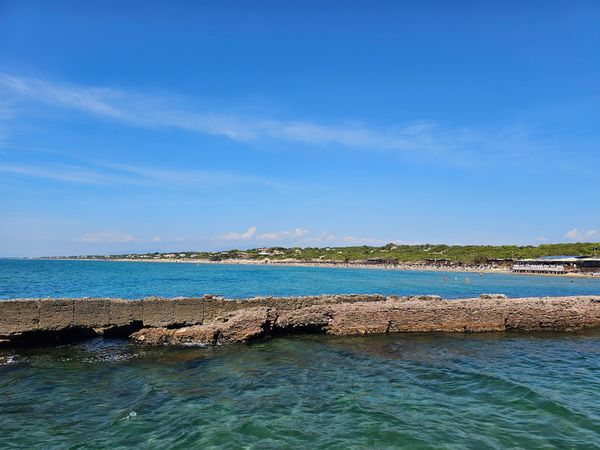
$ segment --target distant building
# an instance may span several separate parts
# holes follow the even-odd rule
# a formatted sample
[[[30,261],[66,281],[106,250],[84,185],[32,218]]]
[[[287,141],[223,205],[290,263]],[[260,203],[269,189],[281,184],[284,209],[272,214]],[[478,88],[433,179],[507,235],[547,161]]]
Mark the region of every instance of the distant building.
[[[513,262],[514,260],[511,258],[486,258],[486,263],[494,265],[495,264],[508,264]]]
[[[449,259],[441,258],[427,258],[424,260],[427,265],[452,265],[452,263]]]
[[[382,265],[398,265],[400,260],[396,259],[392,259],[374,258],[370,258],[365,260],[366,265],[367,264]]]
[[[600,258],[576,256],[551,256],[547,257],[517,260],[511,270],[516,273],[532,273],[553,274],[576,273],[600,273]]]

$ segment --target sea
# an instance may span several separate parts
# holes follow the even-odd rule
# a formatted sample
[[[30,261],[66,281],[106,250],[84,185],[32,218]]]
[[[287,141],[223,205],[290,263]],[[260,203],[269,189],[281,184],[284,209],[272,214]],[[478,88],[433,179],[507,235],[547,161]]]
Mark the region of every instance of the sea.
[[[296,335],[242,345],[213,348],[148,348],[117,339],[96,339],[55,347],[0,349],[0,448],[150,448],[294,449],[449,448],[600,448],[600,334],[599,330],[568,333],[413,334],[354,337]],[[434,294],[449,299],[477,296],[481,293],[504,293],[510,297],[591,294],[600,295],[600,279],[468,273],[308,267],[6,259],[0,261],[0,299],[35,297],[116,297],[132,299],[148,296],[197,296],[207,293],[233,298],[331,293]]]

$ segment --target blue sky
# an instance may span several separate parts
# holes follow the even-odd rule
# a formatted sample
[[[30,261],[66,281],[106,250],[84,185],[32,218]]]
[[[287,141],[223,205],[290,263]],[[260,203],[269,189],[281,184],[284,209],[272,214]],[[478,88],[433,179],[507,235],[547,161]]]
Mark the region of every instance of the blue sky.
[[[0,1],[0,255],[11,256],[218,249],[279,245],[321,246],[387,243],[446,243],[537,244],[543,242],[600,241],[600,5],[596,2],[402,2],[398,1],[362,2],[72,2]]]

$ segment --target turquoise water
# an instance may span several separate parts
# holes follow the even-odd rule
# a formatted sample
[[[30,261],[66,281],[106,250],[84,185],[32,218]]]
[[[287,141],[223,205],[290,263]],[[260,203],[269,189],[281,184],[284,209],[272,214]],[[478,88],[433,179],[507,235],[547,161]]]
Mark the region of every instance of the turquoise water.
[[[410,448],[532,448],[598,448],[600,444],[600,333],[575,334],[406,335],[344,338],[313,336],[281,338],[249,345],[214,349],[149,349],[118,341],[93,341],[64,347],[0,353],[13,362],[0,366],[0,447],[29,448],[274,448]]]
[[[0,448],[201,448],[331,448],[451,448],[600,448],[600,330],[577,333],[518,333],[401,335],[360,337],[295,336],[214,349],[144,348],[122,340],[93,340],[54,348],[0,349]],[[231,297],[357,292],[391,294],[438,294],[448,298],[471,296],[484,292],[502,292],[510,296],[600,294],[600,280],[462,273],[414,272],[351,269],[103,262],[0,260],[0,298],[107,296],[135,298],[151,295],[174,296],[213,293]]]
[[[386,295],[434,294],[449,298],[476,296],[484,292],[503,293],[511,297],[554,295],[600,294],[600,279],[532,276],[501,274],[448,273],[345,268],[287,267],[235,265],[210,265],[206,264],[35,260],[0,260],[0,299],[23,297],[70,297],[103,296],[133,298],[155,295],[168,297],[181,296],[200,296],[206,292],[232,298],[238,298],[262,295],[306,295],[326,293],[378,293]]]

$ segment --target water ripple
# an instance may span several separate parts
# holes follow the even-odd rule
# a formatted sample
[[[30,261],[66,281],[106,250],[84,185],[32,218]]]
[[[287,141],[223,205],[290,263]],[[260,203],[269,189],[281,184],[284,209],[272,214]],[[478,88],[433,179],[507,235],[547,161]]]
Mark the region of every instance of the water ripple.
[[[420,335],[346,338],[310,336],[283,338],[247,346],[212,349],[151,349],[138,347],[122,341],[97,341],[51,349],[33,349],[0,354],[1,358],[11,357],[11,362],[0,367],[0,446],[32,447],[159,448],[171,447],[188,448],[515,448],[586,448],[600,446],[600,351],[600,334],[595,333],[546,335]]]

